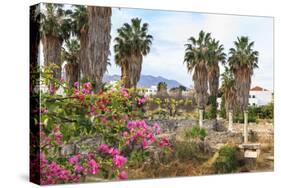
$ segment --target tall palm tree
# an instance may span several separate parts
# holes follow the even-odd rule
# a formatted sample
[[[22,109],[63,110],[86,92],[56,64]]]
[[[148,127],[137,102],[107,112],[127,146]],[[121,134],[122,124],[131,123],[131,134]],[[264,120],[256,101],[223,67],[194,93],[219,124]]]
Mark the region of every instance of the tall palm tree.
[[[74,83],[78,81],[79,79],[79,61],[80,45],[78,40],[76,39],[70,39],[72,40],[67,40],[65,44],[65,48],[62,49],[62,56],[63,60],[67,62],[66,66],[65,64],[66,76],[66,81],[70,87],[74,87]]]
[[[226,109],[228,113],[229,123],[228,130],[231,131],[233,130],[233,112],[235,107],[236,101],[236,96],[235,81],[233,73],[232,73],[228,67],[225,67],[225,70],[223,74],[222,75],[222,86],[223,96],[225,100],[225,109]]]
[[[202,127],[203,125],[203,112],[205,107],[208,100],[208,73],[207,68],[209,52],[208,47],[209,47],[210,37],[211,33],[205,33],[204,31],[200,31],[198,39],[193,38],[195,37],[190,37],[187,44],[185,44],[186,48],[185,50],[184,61],[187,65],[188,72],[193,72],[193,76],[192,78],[194,82],[194,87],[197,97],[197,103],[199,110],[199,126]]]
[[[71,14],[72,22],[72,34],[77,37],[80,41],[80,45],[79,64],[79,74],[80,72],[86,77],[90,77],[90,76],[92,73],[89,68],[89,66],[88,59],[86,54],[87,44],[88,38],[87,40],[88,34],[88,16],[87,7],[82,5],[73,5],[73,13]]]
[[[163,96],[167,96],[168,95],[167,88],[167,83],[165,82],[159,82],[157,85],[157,95]]]
[[[88,74],[84,75],[89,78],[87,79],[93,80],[94,84],[94,88],[97,92],[101,91],[102,87],[102,82],[103,76],[107,69],[108,59],[110,52],[110,42],[111,38],[110,34],[111,30],[111,18],[112,12],[111,8],[107,7],[87,6],[88,17],[88,28],[87,43],[86,54],[88,65],[86,72]]]
[[[114,45],[115,57],[115,61],[117,65],[121,67],[121,71],[122,73],[121,78],[123,81],[126,88],[130,88],[132,87],[136,88],[138,82],[140,78],[143,60],[143,56],[146,56],[150,51],[150,47],[152,43],[153,37],[148,34],[148,23],[141,24],[141,19],[137,18],[133,18],[131,21],[131,24],[125,23],[122,27],[117,30],[118,35],[115,39],[116,44]]]
[[[247,110],[249,98],[249,92],[251,84],[251,77],[253,74],[253,70],[258,67],[257,62],[258,64],[258,51],[253,51],[254,42],[250,42],[248,37],[243,36],[236,39],[238,40],[234,42],[234,48],[230,49],[228,62],[231,70],[234,74],[235,80],[235,84],[237,99],[237,103],[240,108],[244,113],[244,142],[246,143],[248,140],[247,125],[248,127],[248,112]]]
[[[219,65],[220,61],[223,65],[225,63],[226,55],[223,51],[224,50],[223,45],[220,45],[219,42],[214,39],[213,38],[210,42],[209,47],[209,55],[207,67],[208,73],[208,80],[210,93],[211,111],[211,118],[215,118],[216,120],[217,107],[217,103],[216,101],[218,93],[219,83],[220,70]]]
[[[63,5],[57,4],[45,4],[46,9],[41,15],[41,38],[43,46],[44,59],[44,63],[47,65],[51,63],[56,65],[57,66],[55,70],[53,70],[55,79],[60,79],[61,77],[61,51],[62,45],[64,40],[68,39],[70,36],[71,26],[70,17],[69,19],[70,11],[63,10]]]

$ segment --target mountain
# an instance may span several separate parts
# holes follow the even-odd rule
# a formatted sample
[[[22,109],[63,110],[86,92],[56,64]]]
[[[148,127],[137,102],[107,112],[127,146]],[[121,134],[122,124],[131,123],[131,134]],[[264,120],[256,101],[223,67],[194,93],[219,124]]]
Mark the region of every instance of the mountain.
[[[164,82],[167,83],[168,89],[175,87],[177,87],[184,84],[182,84],[175,80],[171,80],[160,76],[154,77],[156,76],[146,75],[141,75],[140,81],[138,83],[138,87],[144,87],[148,88],[154,85],[156,85],[160,82]],[[120,80],[120,75],[105,75],[103,79],[104,82],[107,82]]]

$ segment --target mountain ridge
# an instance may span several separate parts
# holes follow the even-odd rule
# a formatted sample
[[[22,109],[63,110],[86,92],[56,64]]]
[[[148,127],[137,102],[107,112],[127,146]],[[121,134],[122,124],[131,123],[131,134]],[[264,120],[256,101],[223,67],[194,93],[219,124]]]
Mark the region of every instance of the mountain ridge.
[[[174,87],[179,87],[177,86],[184,85],[179,82],[175,80],[171,79],[168,79],[164,77],[160,76],[145,75],[141,75],[141,77],[139,81],[137,86],[139,87],[143,87],[148,88],[154,85],[155,85],[156,87],[159,82],[163,82],[167,83],[168,90]],[[103,81],[105,82],[116,81],[120,80],[120,78],[121,76],[116,74],[112,75],[107,74],[107,75],[104,76]]]

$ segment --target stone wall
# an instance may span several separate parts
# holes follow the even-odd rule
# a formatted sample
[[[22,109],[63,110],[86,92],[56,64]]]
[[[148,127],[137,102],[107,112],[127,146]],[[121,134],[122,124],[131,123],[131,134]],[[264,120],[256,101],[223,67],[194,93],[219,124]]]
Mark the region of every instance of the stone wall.
[[[157,123],[160,125],[162,133],[173,132],[177,130],[177,129],[181,127],[186,128],[191,128],[199,125],[198,120],[192,119],[173,120],[168,120],[164,119],[166,120],[147,120],[147,123],[150,125]],[[224,131],[226,130],[225,126],[225,122],[220,120],[216,122],[215,120],[204,120],[203,123],[203,127],[207,129],[208,130]]]

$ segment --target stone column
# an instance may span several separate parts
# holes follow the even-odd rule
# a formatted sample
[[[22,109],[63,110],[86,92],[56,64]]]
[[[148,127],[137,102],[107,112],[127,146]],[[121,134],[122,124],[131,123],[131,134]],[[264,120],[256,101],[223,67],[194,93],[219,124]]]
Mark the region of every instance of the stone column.
[[[244,126],[243,131],[244,139],[244,143],[247,143],[248,141],[248,129],[247,131],[248,125],[248,111],[245,110],[244,113]]]
[[[202,128],[203,126],[203,109],[199,109],[199,127]]]
[[[233,130],[233,111],[231,110],[229,110],[229,122],[228,131],[232,132]]]

